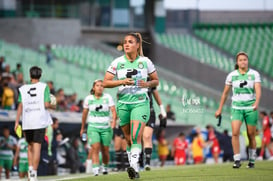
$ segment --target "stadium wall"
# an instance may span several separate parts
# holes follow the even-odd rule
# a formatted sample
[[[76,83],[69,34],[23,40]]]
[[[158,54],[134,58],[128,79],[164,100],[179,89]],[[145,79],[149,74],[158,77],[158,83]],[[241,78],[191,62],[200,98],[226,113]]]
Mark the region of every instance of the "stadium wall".
[[[6,41],[28,47],[37,48],[41,44],[74,44],[80,39],[81,33],[81,28],[80,21],[75,19],[55,19],[23,18],[8,18],[6,19],[0,19],[0,38]]]

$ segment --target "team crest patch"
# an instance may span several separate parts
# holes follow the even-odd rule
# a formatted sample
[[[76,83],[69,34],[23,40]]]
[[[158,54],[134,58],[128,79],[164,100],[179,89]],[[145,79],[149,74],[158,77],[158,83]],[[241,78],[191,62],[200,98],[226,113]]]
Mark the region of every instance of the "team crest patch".
[[[141,62],[138,63],[138,68],[143,69],[144,67],[143,63]]]
[[[252,78],[252,76],[250,75],[248,75],[248,80],[251,80]]]
[[[125,65],[123,64],[121,64],[120,67],[120,69],[123,69]]]

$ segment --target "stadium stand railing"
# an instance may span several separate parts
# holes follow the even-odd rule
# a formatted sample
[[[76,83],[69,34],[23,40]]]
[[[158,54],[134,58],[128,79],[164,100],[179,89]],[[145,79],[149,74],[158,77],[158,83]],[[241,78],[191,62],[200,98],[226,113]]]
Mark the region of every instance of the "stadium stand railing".
[[[229,72],[233,70],[235,64],[233,59],[229,58],[211,47],[209,45],[186,33],[165,33],[161,34],[156,34],[156,38],[159,43],[166,47],[187,55],[194,58],[202,63],[209,65],[224,71]],[[263,86],[271,90],[273,90],[273,82],[267,78],[266,77],[262,77],[262,86]],[[212,37],[223,37],[223,35],[220,35],[215,32],[214,33],[210,33],[210,35],[211,36],[205,35],[208,39]],[[226,44],[222,42],[230,41],[228,38],[221,41],[221,44]],[[214,41],[220,42],[218,39]],[[233,44],[235,43],[231,41],[232,43]]]

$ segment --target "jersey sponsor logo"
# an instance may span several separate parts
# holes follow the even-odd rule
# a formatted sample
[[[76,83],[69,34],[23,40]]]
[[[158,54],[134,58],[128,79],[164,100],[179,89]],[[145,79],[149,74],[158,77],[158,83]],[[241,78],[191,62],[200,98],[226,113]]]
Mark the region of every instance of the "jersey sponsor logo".
[[[30,88],[28,92],[27,90],[27,92],[31,97],[33,97],[37,96],[36,91],[35,93],[36,89],[34,86],[34,88]]]
[[[99,110],[103,108],[103,106],[101,105],[97,106],[96,107],[95,109],[98,113]]]
[[[242,82],[241,82],[239,86],[241,87],[239,88],[242,88],[247,85],[247,81],[245,80]]]
[[[129,78],[133,78],[131,77],[138,74],[138,71],[135,69],[127,69],[126,77]]]

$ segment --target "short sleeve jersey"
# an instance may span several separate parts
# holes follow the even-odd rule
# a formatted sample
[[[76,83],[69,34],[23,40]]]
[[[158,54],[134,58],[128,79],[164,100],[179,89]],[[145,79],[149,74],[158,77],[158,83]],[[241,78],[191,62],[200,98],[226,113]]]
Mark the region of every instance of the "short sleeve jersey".
[[[187,141],[186,140],[182,141],[181,139],[177,138],[176,138],[173,143],[173,145],[175,149],[175,155],[177,156],[185,154],[185,150],[187,149],[188,145]]]
[[[110,107],[114,106],[115,105],[112,97],[108,94],[103,94],[100,98],[96,98],[94,95],[90,95],[85,98],[83,106],[84,109],[88,109],[89,110],[87,119],[88,123],[91,127],[91,128],[98,129],[105,129],[110,128]]]
[[[135,81],[135,85],[125,85],[119,86],[118,93],[118,101],[125,104],[132,104],[144,102],[147,98],[147,94],[148,90],[147,88],[142,88],[137,86],[137,82],[138,80],[142,80],[147,81],[148,75],[156,71],[155,67],[151,60],[146,57],[140,56],[139,56],[132,62],[131,62],[127,59],[125,55],[120,57],[119,57],[113,61],[107,71],[115,75],[118,80],[122,80],[127,78],[131,78]]]
[[[7,144],[12,146],[17,145],[17,141],[16,138],[10,135],[8,138],[2,137],[0,137],[0,159],[6,160],[10,160],[13,159],[13,150],[7,147]]]
[[[254,87],[255,83],[260,82],[261,82],[260,76],[258,72],[252,69],[249,69],[245,74],[241,74],[238,70],[235,70],[228,74],[227,78],[226,79],[225,84],[228,85],[232,86],[233,93],[232,100],[232,107],[233,109],[244,110],[248,110],[253,109],[252,105],[255,101],[256,100],[256,96]]]

